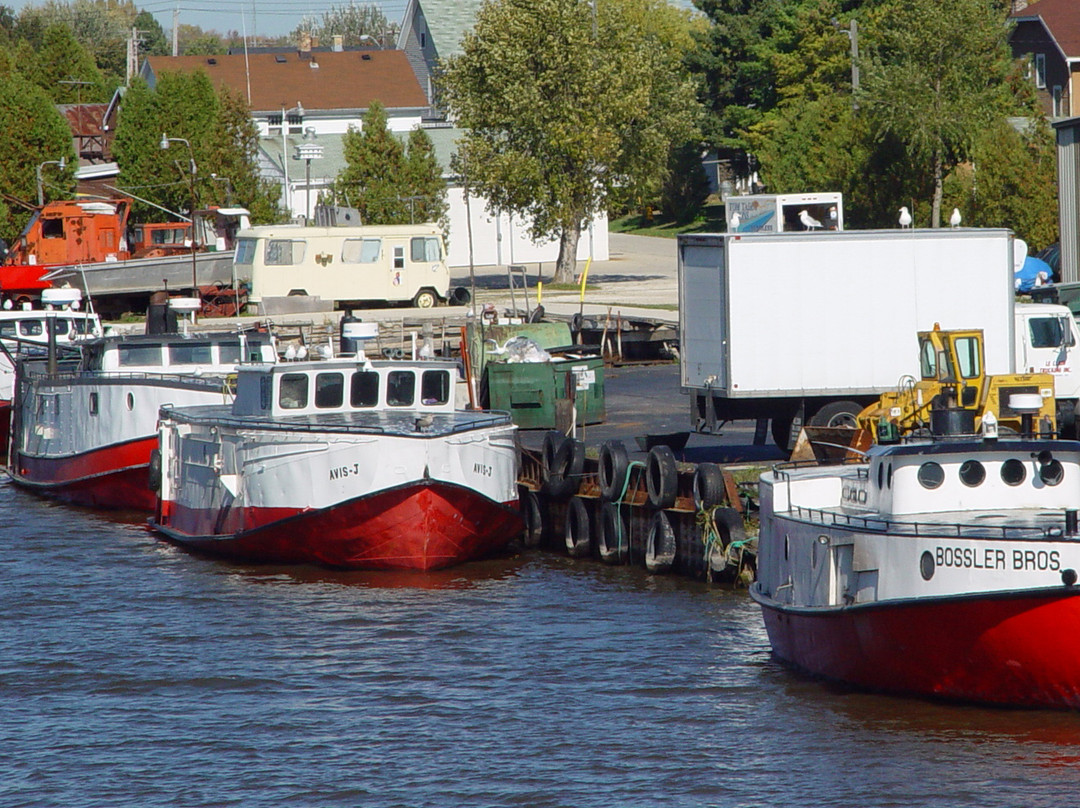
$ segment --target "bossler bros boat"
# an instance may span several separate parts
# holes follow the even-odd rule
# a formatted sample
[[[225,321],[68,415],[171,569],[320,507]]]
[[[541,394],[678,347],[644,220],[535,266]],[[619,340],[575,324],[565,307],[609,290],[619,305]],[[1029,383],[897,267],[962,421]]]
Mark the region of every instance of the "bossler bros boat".
[[[762,608],[773,651],[779,659],[813,674],[875,690],[1008,705],[1080,708],[1080,585],[1080,543],[1076,509],[1080,501],[1080,443],[1024,437],[993,438],[993,423],[984,417],[986,436],[968,435],[872,447],[864,462],[837,466],[779,466],[760,479],[759,579],[750,592]]]
[[[229,377],[241,361],[273,362],[277,354],[269,333],[209,333],[109,336],[81,344],[81,358],[56,362],[43,357],[18,361],[8,470],[15,484],[73,503],[99,507],[154,510],[157,495],[149,488],[148,468],[152,449],[157,447],[157,411],[162,404],[192,405],[232,401],[232,383]]]
[[[160,425],[161,463],[160,504],[153,526],[168,538],[194,549],[243,560],[318,564],[343,568],[399,568],[425,570],[443,567],[499,551],[522,530],[516,485],[518,466],[516,428],[506,413],[455,409],[456,365],[446,362],[367,361],[351,358],[239,368],[236,401],[230,406],[187,408],[163,406]]]

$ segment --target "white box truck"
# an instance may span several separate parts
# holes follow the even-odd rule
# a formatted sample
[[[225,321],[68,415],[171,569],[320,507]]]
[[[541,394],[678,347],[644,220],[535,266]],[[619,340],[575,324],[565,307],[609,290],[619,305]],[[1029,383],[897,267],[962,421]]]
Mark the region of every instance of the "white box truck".
[[[844,229],[842,193],[834,192],[800,194],[761,194],[723,197],[728,232],[753,233],[816,231],[835,231]]]
[[[1080,368],[1076,367],[1079,338],[1075,321],[1066,307],[1043,304],[1016,304],[1013,289],[1013,233],[1002,228],[767,234],[697,234],[678,237],[681,388],[691,396],[694,429],[714,433],[728,420],[771,418],[773,439],[784,449],[803,423],[819,426],[842,424],[883,392],[896,389],[903,376],[917,376],[917,332],[938,324],[944,329],[983,329],[987,373],[1044,372],[1055,374],[1059,422],[1067,435],[1075,427],[1075,406],[1080,393]]]

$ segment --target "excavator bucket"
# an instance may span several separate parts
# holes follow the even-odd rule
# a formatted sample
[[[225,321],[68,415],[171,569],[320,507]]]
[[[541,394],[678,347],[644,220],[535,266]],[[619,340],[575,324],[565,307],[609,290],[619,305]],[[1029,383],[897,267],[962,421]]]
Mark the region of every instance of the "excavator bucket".
[[[791,461],[843,462],[861,459],[873,443],[873,434],[866,428],[805,426],[801,430],[791,454]]]

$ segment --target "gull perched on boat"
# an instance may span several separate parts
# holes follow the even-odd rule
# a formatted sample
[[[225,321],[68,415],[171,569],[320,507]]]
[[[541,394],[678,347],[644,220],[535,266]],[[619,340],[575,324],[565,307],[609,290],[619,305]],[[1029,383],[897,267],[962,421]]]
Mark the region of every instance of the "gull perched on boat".
[[[295,344],[289,344],[285,351],[284,355],[285,361],[292,361],[296,360],[297,356],[297,350]]]
[[[955,206],[950,217],[950,224],[953,229],[957,228],[960,226],[962,219],[960,212]]]
[[[732,214],[729,225],[729,231],[737,231],[741,221],[740,213],[736,212]]]
[[[806,209],[799,212],[799,218],[801,222],[807,230],[822,229],[822,223],[810,215]]]
[[[904,206],[900,208],[899,223],[902,228],[910,228],[912,224],[912,217],[907,207]]]

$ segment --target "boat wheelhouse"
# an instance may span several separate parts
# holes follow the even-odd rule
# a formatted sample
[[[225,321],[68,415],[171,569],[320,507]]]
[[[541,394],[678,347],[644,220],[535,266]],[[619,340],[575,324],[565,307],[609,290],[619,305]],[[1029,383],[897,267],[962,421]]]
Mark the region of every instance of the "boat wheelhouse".
[[[497,552],[521,531],[517,487],[519,460],[515,426],[507,413],[458,409],[455,400],[458,370],[454,363],[439,361],[369,361],[359,357],[247,367],[239,368],[236,399],[231,406],[193,407],[162,406],[160,423],[161,473],[159,507],[153,526],[170,539],[192,549],[246,561],[317,564],[340,568],[436,569]]]
[[[192,405],[232,401],[237,366],[247,362],[271,363],[277,359],[274,340],[268,333],[196,332],[185,334],[110,336],[83,344],[80,358],[51,362],[45,358],[24,359],[18,363],[8,468],[14,482],[37,492],[82,505],[152,511],[157,499],[149,484],[148,471],[151,452],[157,445],[157,415],[161,404]]]
[[[1080,443],[1025,437],[968,436],[874,446],[862,463],[833,466],[782,464],[760,479],[761,516],[758,579],[750,593],[761,606],[774,653],[781,661],[816,675],[870,689],[995,704],[1080,708],[1080,646],[1070,640],[1080,632],[1080,537],[1076,512],[1080,501]]]

